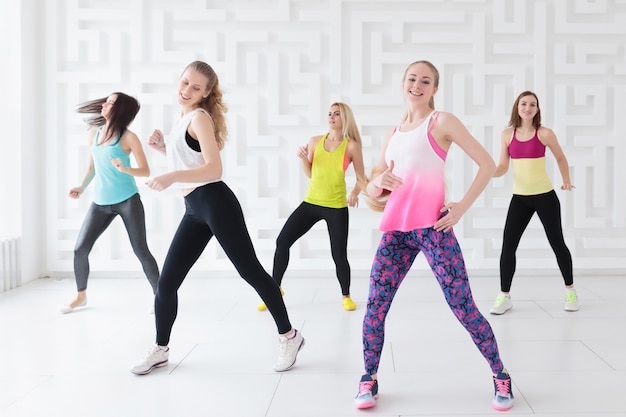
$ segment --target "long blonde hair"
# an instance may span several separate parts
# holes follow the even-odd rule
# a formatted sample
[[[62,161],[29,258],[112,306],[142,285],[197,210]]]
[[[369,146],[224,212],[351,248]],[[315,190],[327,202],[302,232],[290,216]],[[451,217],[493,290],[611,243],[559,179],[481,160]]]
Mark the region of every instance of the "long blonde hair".
[[[342,123],[342,138],[348,137],[350,139],[355,141],[360,144],[362,144],[361,136],[356,123],[353,113],[351,109],[347,104],[340,102],[333,102],[330,107],[337,106],[340,110],[340,116]]]
[[[346,104],[342,102],[335,102],[331,104],[330,109],[334,106],[339,107],[340,112],[340,116],[342,123],[342,138],[347,137],[362,146],[362,141],[360,133],[353,113],[350,107]],[[365,194],[363,190],[365,190],[367,185],[368,179],[366,178],[365,182],[358,180],[360,186],[362,191],[361,192]]]
[[[228,131],[226,123],[225,114],[228,110],[226,105],[223,101],[223,94],[219,85],[219,81],[216,73],[210,65],[202,61],[194,61],[187,66],[184,70],[192,69],[197,71],[207,77],[207,83],[206,88],[209,93],[209,95],[199,103],[199,106],[208,112],[213,120],[215,137],[220,151],[224,146],[228,135]]]
[[[391,191],[386,189],[382,189],[382,193],[377,197],[371,197],[367,192],[365,188],[363,193],[365,201],[369,208],[377,212],[383,212],[385,207]],[[380,168],[374,167],[371,172],[370,179],[374,178],[381,173]]]

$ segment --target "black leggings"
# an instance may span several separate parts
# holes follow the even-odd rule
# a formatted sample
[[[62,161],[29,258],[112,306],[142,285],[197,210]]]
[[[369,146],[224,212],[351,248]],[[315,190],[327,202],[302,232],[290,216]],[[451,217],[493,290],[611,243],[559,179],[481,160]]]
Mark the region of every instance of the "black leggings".
[[[215,236],[224,251],[242,278],[252,286],[267,306],[277,325],[278,333],[283,334],[289,332],[292,327],[278,286],[258,260],[246,226],[241,207],[236,197],[227,185],[221,181],[199,187],[185,197],[186,210],[172,241],[162,269],[155,300],[156,339],[157,345],[166,346],[169,342],[172,328],[177,315],[178,303],[177,291],[191,268],[200,256],[211,238]]]
[[[348,230],[349,219],[348,208],[329,208],[302,202],[298,208],[288,218],[276,241],[276,248],[273,265],[273,278],[280,286],[288,265],[290,249],[294,243],[314,226],[318,221],[325,220],[330,238],[331,250],[332,257],[336,267],[336,273],[343,295],[346,296],[350,294],[351,271],[347,256]]]
[[[546,233],[549,242],[556,256],[557,262],[566,286],[573,285],[573,271],[571,254],[565,243],[562,228],[560,203],[555,191],[553,190],[547,193],[527,196],[513,195],[509,207],[504,230],[502,251],[500,259],[500,270],[501,292],[510,292],[511,286],[516,267],[516,251],[523,233],[535,212],[537,213]]]

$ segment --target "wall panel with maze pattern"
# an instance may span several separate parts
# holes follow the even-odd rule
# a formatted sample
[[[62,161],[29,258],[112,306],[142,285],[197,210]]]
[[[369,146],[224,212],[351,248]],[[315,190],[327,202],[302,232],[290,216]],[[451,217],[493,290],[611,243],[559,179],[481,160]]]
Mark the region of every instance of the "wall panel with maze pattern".
[[[626,0],[496,0],[372,1],[330,0],[231,0],[227,1],[193,0],[60,0],[46,3],[45,83],[47,108],[46,123],[56,140],[47,143],[48,269],[71,273],[74,242],[93,193],[92,187],[78,201],[67,198],[67,189],[80,183],[87,159],[86,127],[73,108],[80,102],[120,91],[136,96],[143,106],[131,128],[145,142],[153,129],[169,130],[177,116],[176,88],[179,76],[187,63],[199,59],[210,63],[218,73],[227,103],[230,138],[223,153],[224,179],[240,198],[254,245],[262,263],[271,269],[275,240],[288,215],[303,200],[308,184],[295,151],[312,136],[326,132],[329,104],[339,100],[351,105],[362,134],[365,167],[368,174],[378,157],[385,134],[400,121],[405,107],[399,86],[406,66],[416,60],[427,59],[439,68],[441,79],[435,107],[456,114],[497,161],[500,150],[500,132],[506,127],[516,95],[527,88],[538,93],[544,124],[554,130],[569,160],[574,192],[560,191],[561,178],[554,159],[548,150],[548,171],[561,202],[565,238],[577,269],[626,269],[626,136],[622,124],[626,102]],[[455,229],[470,268],[497,271],[504,223],[512,186],[512,172],[493,180]],[[146,212],[149,244],[160,265],[183,211],[183,200],[176,191],[152,192],[137,178]],[[380,214],[372,212],[361,199],[360,207],[350,209],[349,257],[353,270],[368,270],[381,234],[378,230]],[[140,271],[122,223],[118,218],[98,241],[90,258],[93,271]],[[291,248],[291,271],[334,270],[325,223],[320,223]],[[556,269],[556,262],[539,221],[534,217],[518,249],[518,269]],[[469,186],[476,167],[458,148],[451,148],[446,166],[450,177],[449,200],[459,199]],[[211,242],[193,271],[232,270],[232,266],[215,241]],[[166,171],[165,158],[144,146],[154,175]],[[356,178],[351,167],[346,178],[351,188]],[[414,268],[429,269],[422,256]]]

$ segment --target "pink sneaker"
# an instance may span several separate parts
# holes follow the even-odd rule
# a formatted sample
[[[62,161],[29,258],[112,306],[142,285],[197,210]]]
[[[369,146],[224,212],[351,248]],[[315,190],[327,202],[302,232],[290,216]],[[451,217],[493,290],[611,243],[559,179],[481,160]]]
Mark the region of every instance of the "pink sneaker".
[[[378,384],[377,380],[373,380],[370,375],[365,374],[361,378],[359,385],[359,391],[355,399],[355,404],[356,408],[361,409],[371,408],[375,406],[378,398]]]
[[[493,377],[495,393],[492,404],[492,408],[499,411],[508,411],[514,406],[514,397],[512,391],[511,379],[509,375],[506,371],[504,371]]]

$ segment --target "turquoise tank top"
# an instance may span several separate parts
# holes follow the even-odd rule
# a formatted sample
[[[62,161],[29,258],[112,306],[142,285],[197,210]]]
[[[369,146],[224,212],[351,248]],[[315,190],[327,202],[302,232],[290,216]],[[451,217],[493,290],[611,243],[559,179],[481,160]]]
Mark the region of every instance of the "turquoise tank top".
[[[125,201],[139,192],[134,177],[125,173],[120,172],[111,162],[111,158],[119,158],[125,167],[130,167],[130,156],[121,148],[119,135],[112,143],[102,145],[98,145],[98,138],[103,126],[99,126],[96,132],[91,151],[95,172],[95,184],[94,203],[98,205],[112,205]]]

